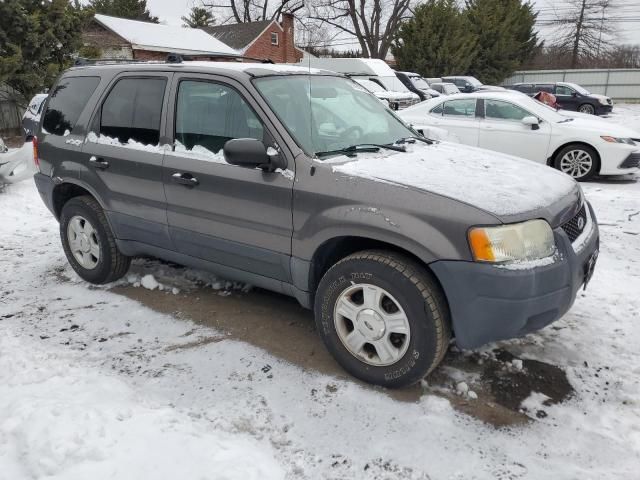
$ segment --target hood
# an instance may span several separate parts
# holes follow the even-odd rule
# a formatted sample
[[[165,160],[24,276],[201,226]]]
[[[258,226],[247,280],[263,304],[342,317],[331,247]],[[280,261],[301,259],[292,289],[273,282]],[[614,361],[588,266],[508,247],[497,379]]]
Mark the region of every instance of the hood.
[[[607,95],[595,94],[591,93],[590,96],[594,98],[603,100],[608,101],[612,100],[609,98],[611,97],[605,96]]]
[[[577,112],[561,111],[557,112],[566,117],[572,118],[572,121],[564,123],[556,124],[567,128],[591,131],[599,135],[606,135],[623,138],[640,138],[640,132],[635,130],[611,121],[611,119],[604,119],[594,115],[584,114]]]
[[[535,218],[544,218],[554,227],[568,220],[575,212],[581,194],[578,184],[570,177],[545,165],[477,148],[443,142],[437,142],[431,145],[421,144],[411,145],[407,152],[379,152],[375,154],[360,154],[356,159],[341,162],[347,157],[340,157],[331,161],[342,163],[333,166],[334,173],[364,178],[428,192],[450,198],[486,211],[506,223]]]

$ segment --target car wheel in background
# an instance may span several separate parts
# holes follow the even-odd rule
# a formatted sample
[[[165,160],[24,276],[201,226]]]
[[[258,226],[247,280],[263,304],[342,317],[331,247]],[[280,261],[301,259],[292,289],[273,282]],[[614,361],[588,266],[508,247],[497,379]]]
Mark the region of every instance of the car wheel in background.
[[[122,255],[119,251],[103,210],[94,198],[87,196],[79,196],[71,199],[63,207],[60,219],[60,235],[64,250],[68,260],[72,267],[80,277],[89,282],[96,284],[102,284],[114,281],[122,277],[128,270],[130,263],[130,257]]]
[[[555,168],[573,177],[575,180],[582,181],[590,179],[598,173],[600,165],[598,154],[594,149],[586,145],[580,144],[568,145],[561,149],[556,155],[554,159],[554,164]]]
[[[579,106],[578,111],[582,113],[588,114],[595,115],[595,108],[590,104],[583,104]]]
[[[439,363],[445,355],[450,337],[450,316],[447,303],[440,287],[427,270],[409,257],[391,252],[370,250],[355,253],[341,260],[328,270],[320,282],[315,299],[315,315],[317,327],[324,342],[330,352],[342,367],[354,376],[364,381],[386,387],[394,388],[413,384],[429,374]]]

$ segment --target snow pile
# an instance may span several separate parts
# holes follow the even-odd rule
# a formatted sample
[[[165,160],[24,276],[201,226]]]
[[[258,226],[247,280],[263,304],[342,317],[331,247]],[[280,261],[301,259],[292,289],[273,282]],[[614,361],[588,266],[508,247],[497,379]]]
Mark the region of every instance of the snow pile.
[[[15,480],[46,477],[53,479],[77,480],[114,478],[121,479],[153,478],[159,480],[210,478],[230,480],[265,479],[282,479],[285,475],[273,458],[269,448],[243,435],[228,433],[212,429],[206,420],[194,418],[169,406],[163,406],[143,397],[120,379],[85,368],[74,353],[60,356],[35,343],[18,342],[6,329],[0,337],[0,477]]]
[[[444,142],[430,145],[416,144],[409,147],[407,152],[368,154],[361,154],[355,159],[333,167],[334,172],[416,188],[449,197],[478,207],[496,215],[506,215],[523,213],[547,207],[556,201],[577,191],[577,184],[568,176],[545,165],[476,148]]]
[[[125,143],[120,142],[117,138],[110,137],[105,135],[99,135],[94,132],[89,132],[86,138],[86,143],[95,143],[104,145],[108,145],[126,147],[137,150],[145,151],[151,153],[156,153],[163,154],[172,147],[168,145],[147,145],[130,139]]]

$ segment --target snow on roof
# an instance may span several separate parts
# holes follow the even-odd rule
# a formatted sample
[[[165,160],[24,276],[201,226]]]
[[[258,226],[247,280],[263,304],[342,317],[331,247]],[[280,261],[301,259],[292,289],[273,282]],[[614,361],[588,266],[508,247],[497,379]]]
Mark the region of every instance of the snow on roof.
[[[310,59],[303,59],[304,63],[312,67],[330,70],[342,73],[355,74],[360,74],[383,77],[388,76],[395,77],[395,73],[384,61],[379,59],[359,58],[312,58]]]
[[[94,19],[100,24],[118,35],[130,43],[134,49],[154,51],[182,53],[199,53],[206,54],[210,53],[231,55],[240,53],[200,29],[186,28],[138,21],[96,14]]]

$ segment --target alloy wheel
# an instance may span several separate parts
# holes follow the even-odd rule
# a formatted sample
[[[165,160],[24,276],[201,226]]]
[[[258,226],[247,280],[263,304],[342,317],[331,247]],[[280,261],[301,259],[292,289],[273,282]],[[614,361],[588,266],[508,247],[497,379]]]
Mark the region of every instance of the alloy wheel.
[[[591,155],[584,150],[578,149],[568,151],[562,156],[560,162],[560,170],[576,179],[584,177],[590,172],[593,167],[593,159]]]
[[[355,284],[344,290],[337,299],[334,311],[334,321],[337,334],[345,348],[354,356],[365,363],[376,366],[387,366],[398,362],[405,354],[408,348],[410,339],[410,326],[407,316],[397,300],[383,288],[369,284]]]
[[[94,269],[97,265],[100,259],[100,246],[96,230],[87,219],[81,216],[73,216],[68,224],[67,231],[67,238],[70,250],[77,262],[84,268],[88,270]]]

